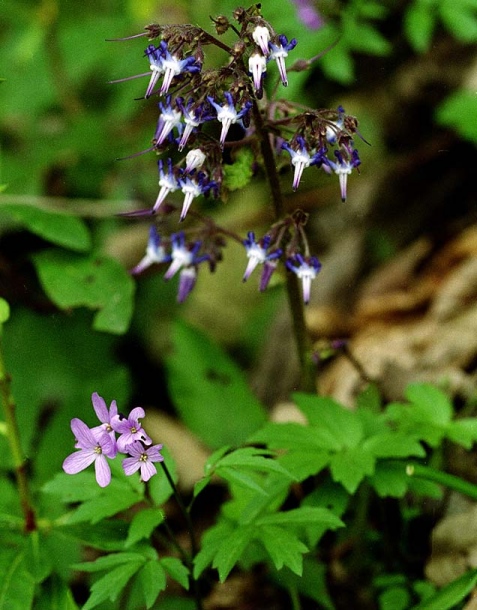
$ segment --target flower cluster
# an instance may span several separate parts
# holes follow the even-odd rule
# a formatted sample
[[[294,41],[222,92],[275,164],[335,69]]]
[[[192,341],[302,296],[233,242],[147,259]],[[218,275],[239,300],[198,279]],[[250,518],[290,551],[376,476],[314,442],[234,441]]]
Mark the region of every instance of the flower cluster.
[[[152,445],[152,441],[139,422],[146,414],[141,407],[134,408],[127,417],[118,413],[116,401],[112,401],[109,410],[103,398],[96,393],[92,393],[92,400],[93,408],[101,424],[90,429],[82,420],[75,418],[71,420],[71,428],[76,440],[75,446],[77,450],[63,461],[63,470],[68,474],[76,474],[94,463],[97,483],[102,487],[106,487],[111,481],[111,471],[107,458],[112,459],[116,458],[119,453],[129,456],[124,458],[122,464],[125,474],[129,476],[140,470],[141,481],[148,481],[157,471],[153,463],[163,461],[163,456],[159,453],[162,448],[162,444]]]
[[[279,165],[284,163],[280,156],[283,150],[288,153],[293,171],[292,189],[298,189],[306,168],[315,167],[338,177],[342,201],[346,200],[348,176],[362,163],[352,140],[357,131],[357,119],[345,113],[344,108],[315,110],[287,100],[267,99],[264,89],[265,77],[274,71],[269,65],[276,63],[280,84],[288,86],[287,58],[297,45],[297,40],[276,31],[262,15],[259,3],[247,8],[237,8],[233,14],[233,21],[222,15],[213,20],[217,36],[233,31],[238,38],[231,46],[201,28],[193,25],[148,25],[144,34],[150,41],[144,53],[150,71],[129,78],[150,77],[144,97],[158,96],[159,115],[151,146],[145,151],[158,154],[159,191],[155,201],[148,209],[130,212],[124,215],[143,217],[158,215],[162,218],[177,211],[175,199],[182,193],[179,222],[193,218],[204,225],[204,229],[188,228],[186,232],[176,233],[165,239],[159,237],[156,226],[151,229],[145,255],[131,271],[136,275],[154,264],[169,264],[164,276],[166,280],[179,273],[178,301],[183,302],[196,283],[199,264],[208,260],[210,271],[214,270],[225,236],[243,242],[240,237],[218,227],[195,211],[195,201],[210,196],[226,201],[229,186],[227,179],[232,173],[237,150],[245,146],[254,154],[249,173],[259,173],[262,167],[269,173],[261,145],[265,138],[270,140]],[[291,236],[293,223],[285,219],[280,232],[273,229],[257,242],[252,231],[244,242],[248,263],[243,279],[247,280],[257,266],[263,265],[259,290],[265,290],[273,274],[283,261],[283,272],[295,273],[303,284],[303,299],[308,303],[311,283],[321,269],[317,258],[310,255],[302,227]],[[204,48],[212,44],[228,55],[222,67],[209,69],[205,62]],[[288,71],[303,69],[306,60],[298,60]],[[271,86],[274,96],[279,88]]]

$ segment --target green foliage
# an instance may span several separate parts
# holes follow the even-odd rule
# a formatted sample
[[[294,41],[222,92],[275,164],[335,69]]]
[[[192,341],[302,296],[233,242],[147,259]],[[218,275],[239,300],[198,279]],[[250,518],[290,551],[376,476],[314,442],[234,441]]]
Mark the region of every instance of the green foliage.
[[[241,371],[228,356],[203,333],[179,321],[174,324],[172,331],[172,352],[166,358],[167,377],[169,390],[175,405],[186,425],[211,447],[216,448],[225,445],[237,445],[244,441],[251,432],[259,428],[265,420],[265,412],[249,388]]]
[[[438,108],[436,112],[436,119],[439,124],[452,128],[462,137],[473,142],[477,142],[477,100],[474,92],[466,90],[458,90],[445,99],[445,100]]]
[[[450,610],[456,607],[457,604],[465,599],[468,594],[473,590],[477,582],[477,570],[474,569],[468,572],[448,585],[444,587],[434,595],[428,598],[416,606],[413,607],[412,610]]]
[[[253,175],[252,165],[254,160],[253,152],[247,148],[240,149],[234,157],[234,162],[230,165],[224,165],[224,178],[223,185],[227,190],[232,191],[245,187],[250,181]]]

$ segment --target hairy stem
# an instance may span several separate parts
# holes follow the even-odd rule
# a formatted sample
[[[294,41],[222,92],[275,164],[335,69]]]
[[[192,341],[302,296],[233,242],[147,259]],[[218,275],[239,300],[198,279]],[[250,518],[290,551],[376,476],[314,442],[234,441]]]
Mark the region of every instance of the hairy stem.
[[[14,399],[11,390],[11,386],[10,377],[5,368],[2,347],[0,342],[0,392],[5,416],[6,434],[13,460],[14,469],[21,506],[24,517],[24,528],[26,532],[31,532],[37,530],[35,514],[31,498],[26,468],[26,461],[21,446],[21,442],[19,429],[16,417],[16,409]]]
[[[301,388],[306,391],[315,392],[314,371],[312,361],[310,357],[311,343],[306,326],[304,312],[304,307],[297,275],[286,272],[286,287],[298,356],[301,372]],[[255,126],[259,137],[262,155],[266,174],[270,189],[274,211],[275,219],[280,220],[285,216],[286,210],[278,173],[276,168],[274,155],[269,136],[257,103],[254,98],[252,107]]]

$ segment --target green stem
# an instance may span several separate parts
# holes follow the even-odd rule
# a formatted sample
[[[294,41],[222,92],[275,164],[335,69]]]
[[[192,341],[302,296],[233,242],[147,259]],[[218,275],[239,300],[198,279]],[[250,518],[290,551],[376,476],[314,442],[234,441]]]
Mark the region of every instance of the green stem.
[[[310,356],[311,350],[311,342],[307,331],[304,312],[304,306],[297,276],[293,273],[286,273],[286,287],[287,293],[301,373],[301,386],[304,391],[316,392],[314,369]],[[259,138],[264,165],[270,189],[274,211],[275,219],[280,220],[285,216],[286,208],[275,162],[275,158],[271,143],[257,101],[253,98],[253,114],[255,127]]]
[[[290,585],[288,588],[288,592],[291,600],[292,606],[292,610],[301,610],[301,604],[296,585]]]
[[[477,486],[453,475],[419,464],[410,463],[406,465],[406,473],[407,475],[434,482],[472,498],[477,500]]]
[[[185,519],[190,540],[192,557],[191,558],[184,556],[189,570],[189,582],[195,598],[196,606],[197,610],[203,610],[203,606],[198,583],[193,575],[193,560],[198,552],[198,547],[190,514],[185,505],[171,474],[164,461],[163,460],[160,464],[170,485],[177,503]]]
[[[0,342],[0,387],[1,399],[5,415],[6,435],[9,444],[12,457],[21,506],[24,518],[24,531],[31,532],[37,529],[35,513],[31,499],[26,469],[27,463],[22,452],[20,434],[15,412],[16,408],[11,389],[10,377],[5,368],[2,347]]]

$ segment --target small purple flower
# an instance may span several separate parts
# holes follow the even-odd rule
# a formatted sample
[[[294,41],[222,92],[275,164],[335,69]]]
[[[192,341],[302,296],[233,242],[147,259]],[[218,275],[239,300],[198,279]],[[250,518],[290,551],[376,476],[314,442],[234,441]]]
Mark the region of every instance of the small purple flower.
[[[166,47],[164,57],[162,60],[162,67],[164,74],[164,79],[160,91],[160,95],[163,95],[167,93],[174,77],[186,72],[193,73],[200,71],[201,67],[194,57],[190,56],[180,60],[176,55],[172,55]]]
[[[248,259],[249,259],[242,281],[246,281],[254,270],[259,264],[263,264],[267,261],[272,261],[280,257],[282,253],[280,249],[275,250],[269,253],[267,252],[270,245],[271,240],[270,236],[266,235],[259,242],[255,241],[255,236],[254,232],[250,231],[247,238],[243,241]]]
[[[196,256],[201,247],[201,242],[197,241],[190,246],[185,242],[185,233],[181,232],[171,236],[172,244],[172,249],[171,256],[172,262],[165,274],[164,279],[169,280],[181,269],[200,263],[207,258],[205,255],[201,256]]]
[[[168,195],[176,190],[180,187],[176,176],[174,170],[172,159],[168,158],[167,161],[167,171],[164,171],[164,164],[162,159],[158,160],[158,165],[160,178],[159,181],[160,190],[151,213],[155,213]]]
[[[145,94],[145,98],[149,98],[160,77],[164,72],[163,61],[165,52],[167,49],[167,44],[162,40],[158,48],[153,45],[149,45],[144,53],[150,62],[150,68],[152,72],[148,86]]]
[[[163,445],[161,444],[154,445],[145,450],[144,446],[139,442],[136,441],[127,447],[127,451],[131,457],[128,457],[123,460],[122,464],[125,474],[128,476],[132,475],[140,469],[141,475],[141,480],[145,482],[149,480],[153,475],[157,474],[157,470],[153,462],[160,462],[164,460],[164,457],[159,453]]]
[[[286,264],[287,268],[298,276],[298,278],[302,280],[303,292],[303,299],[305,304],[309,304],[310,296],[311,282],[318,274],[321,268],[321,264],[316,257],[303,257],[301,254],[297,253],[291,259],[287,259]],[[298,262],[298,266],[294,265]]]
[[[328,125],[326,129],[326,138],[329,143],[333,145],[337,142],[337,133],[343,129],[344,123],[345,111],[341,104],[338,108],[338,117],[336,121],[331,121],[331,125]]]
[[[144,410],[140,407],[135,407],[130,413],[127,418],[123,416],[119,415],[113,418],[111,423],[115,432],[121,434],[117,440],[117,447],[119,452],[124,453],[128,451],[129,445],[136,441],[140,441],[146,445],[152,444],[152,441],[146,433],[139,422],[139,419],[145,416]]]
[[[273,259],[269,259],[264,262],[263,268],[260,280],[259,288],[260,292],[264,292],[268,286],[270,280],[278,265],[278,257]],[[281,256],[281,251],[279,251],[279,252]]]
[[[146,250],[146,254],[136,266],[131,270],[131,274],[135,275],[140,273],[153,264],[158,263],[168,262],[172,259],[166,252],[164,247],[161,244],[161,239],[154,224],[150,229],[149,238]]]
[[[167,96],[165,105],[161,101],[158,105],[161,110],[154,138],[157,146],[160,146],[169,135],[175,127],[181,130],[181,112],[174,108],[171,103],[171,97]]]
[[[85,469],[94,462],[95,464],[96,480],[101,487],[105,487],[110,483],[111,477],[111,470],[105,456],[113,459],[116,455],[117,451],[116,447],[108,433],[105,432],[96,436],[88,427],[84,422],[77,418],[71,420],[71,429],[76,439],[76,447],[80,449],[67,457],[63,463],[63,470],[68,474],[76,474]]]
[[[216,103],[212,97],[208,96],[208,101],[215,109],[217,113],[217,120],[222,123],[222,127],[220,139],[220,144],[222,148],[231,125],[241,120],[250,109],[253,104],[249,101],[246,102],[241,110],[237,112],[233,98],[230,92],[224,92],[224,96],[226,99],[226,103],[222,106]]]
[[[177,297],[177,302],[182,304],[193,289],[196,283],[197,279],[197,270],[195,266],[184,267],[180,272],[179,277],[179,287]]]
[[[257,52],[250,56],[249,61],[249,73],[251,74],[254,86],[255,91],[260,92],[262,88],[263,81],[263,77],[266,71],[266,67],[267,63],[265,56]]]
[[[282,142],[282,148],[290,154],[291,158],[291,163],[294,167],[294,175],[292,187],[294,191],[298,188],[304,169],[312,165],[323,163],[323,151],[321,150],[311,156],[308,152],[304,138],[297,135],[296,140],[299,146],[299,149],[294,149],[286,142]]]
[[[324,21],[320,14],[310,0],[292,0],[297,7],[297,11],[298,17],[302,22],[307,27],[311,30],[316,30],[324,25]]]
[[[92,402],[94,410],[101,424],[91,429],[93,434],[97,439],[102,433],[106,432],[110,437],[114,444],[116,443],[115,433],[111,425],[111,419],[118,414],[117,404],[115,400],[112,400],[109,411],[104,400],[104,399],[95,392],[92,395]]]
[[[277,63],[283,86],[288,86],[288,82],[285,64],[285,58],[287,57],[290,50],[294,49],[297,43],[296,38],[289,41],[285,35],[279,35],[278,40],[279,44],[275,44],[271,42],[269,44],[271,51],[267,59],[274,59]]]
[[[184,198],[183,205],[180,217],[180,221],[183,221],[188,211],[193,200],[194,199],[201,195],[205,195],[211,188],[215,188],[216,186],[215,182],[211,181],[207,181],[206,176],[203,172],[188,174],[184,173],[179,179],[180,188],[185,196]]]
[[[182,98],[177,98],[176,101],[177,106],[181,109],[184,120],[185,127],[182,134],[178,147],[179,151],[182,151],[186,144],[192,132],[203,123],[212,119],[212,115],[208,112],[205,104],[199,104],[194,106],[194,101],[191,97],[185,105]]]
[[[323,168],[326,169],[326,165],[332,168],[334,172],[338,175],[340,184],[341,198],[343,202],[346,201],[347,193],[347,180],[353,169],[358,167],[361,163],[358,154],[358,152],[355,148],[352,152],[350,159],[345,159],[340,151],[334,151],[337,161],[336,163],[328,158],[325,164],[324,162]]]

